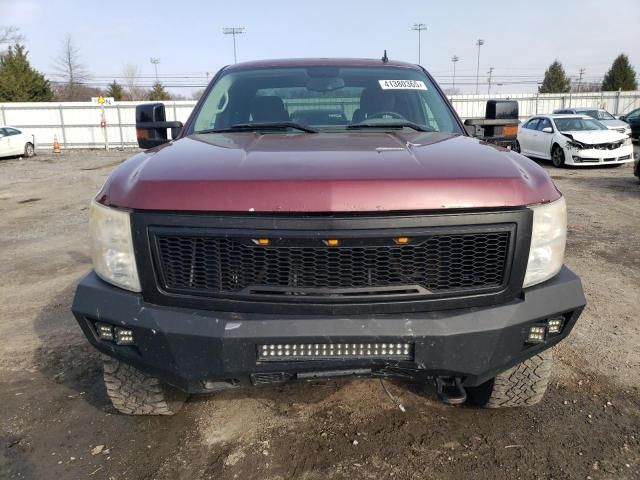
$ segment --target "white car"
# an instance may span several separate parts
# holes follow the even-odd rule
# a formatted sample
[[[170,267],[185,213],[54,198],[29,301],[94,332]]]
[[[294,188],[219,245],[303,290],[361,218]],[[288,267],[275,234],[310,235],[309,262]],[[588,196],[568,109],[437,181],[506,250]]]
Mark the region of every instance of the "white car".
[[[617,165],[633,161],[633,148],[631,139],[625,134],[609,129],[597,120],[585,115],[538,115],[529,119],[519,126],[516,144],[514,149],[527,156],[551,160],[556,167],[567,165],[581,166],[599,164],[612,164]]]
[[[609,129],[630,135],[631,135],[631,127],[625,122],[616,118],[607,111],[603,109],[582,107],[577,107],[573,108],[567,108],[554,110],[553,114],[571,114],[586,115],[599,121]]]
[[[13,127],[0,125],[0,157],[18,156],[32,157],[35,153],[35,148],[36,144],[34,135],[23,130]]]

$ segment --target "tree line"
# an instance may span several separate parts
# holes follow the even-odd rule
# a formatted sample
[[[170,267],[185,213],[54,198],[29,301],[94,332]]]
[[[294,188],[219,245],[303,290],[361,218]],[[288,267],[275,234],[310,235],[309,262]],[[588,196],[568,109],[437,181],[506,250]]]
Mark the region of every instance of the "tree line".
[[[546,70],[542,84],[538,88],[539,93],[561,93],[595,91],[635,91],[638,87],[635,70],[630,63],[628,56],[624,54],[620,54],[613,62],[610,68],[605,75],[602,83],[586,82],[583,83],[581,77],[576,84],[572,80],[566,73],[560,61],[556,59]]]
[[[115,101],[130,100],[181,100],[187,97],[169,93],[159,80],[154,83],[151,89],[141,87],[137,65],[128,64],[123,67],[122,84],[114,80],[104,89],[89,85],[91,74],[81,58],[81,53],[70,35],[66,36],[54,64],[54,74],[59,80],[51,80],[31,66],[23,37],[15,27],[0,26],[0,97],[0,102],[35,102],[58,101],[87,101],[92,97],[102,96],[113,97]],[[3,51],[1,47],[8,45]],[[194,92],[199,96],[200,92]]]
[[[114,80],[104,89],[90,86],[88,82],[91,77],[89,70],[82,62],[80,52],[70,35],[65,38],[59,56],[55,59],[54,72],[59,81],[52,81],[31,66],[28,59],[28,52],[23,44],[24,38],[16,27],[0,26],[0,46],[9,45],[5,51],[0,50],[0,102],[75,101],[86,101],[93,97],[101,95],[112,97],[117,101],[126,100],[176,100],[187,99],[183,96],[170,94],[160,82],[156,81],[151,89],[144,88],[139,85],[138,67],[132,63],[123,67],[122,84]],[[560,61],[556,60],[545,71],[544,78],[538,89],[539,93],[568,93],[574,91],[632,91],[638,88],[636,73],[626,54],[620,54],[613,62],[601,83],[583,82],[574,83],[566,73]],[[193,98],[199,98],[202,91],[194,92]]]

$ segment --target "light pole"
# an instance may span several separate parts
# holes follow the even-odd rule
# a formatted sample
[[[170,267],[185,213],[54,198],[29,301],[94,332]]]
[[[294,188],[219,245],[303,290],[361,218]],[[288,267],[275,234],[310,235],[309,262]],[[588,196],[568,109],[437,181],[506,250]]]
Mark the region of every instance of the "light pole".
[[[243,27],[229,27],[227,28],[223,28],[223,34],[228,35],[232,35],[233,37],[234,62],[235,63],[237,63],[236,40],[236,35],[239,35],[245,33],[245,28]]]
[[[418,64],[421,64],[421,32],[427,30],[427,25],[422,23],[416,23],[410,28],[413,30],[418,32]]]
[[[487,72],[488,74],[488,94],[489,96],[491,92],[492,82],[492,77],[494,69],[494,67],[490,67],[489,71]]]
[[[455,88],[456,68],[456,64],[459,60],[459,58],[457,55],[453,55],[455,56],[452,56],[451,60],[453,64],[453,85],[452,89],[455,93]]]
[[[150,63],[154,65],[156,81],[157,84],[159,82],[158,71],[158,67],[157,67],[160,62],[160,60],[159,58],[151,57],[150,59]]]
[[[480,58],[480,54],[481,46],[485,43],[483,39],[478,39],[476,43],[477,47],[478,45],[477,65],[476,86],[476,95],[480,94],[479,93],[479,72]]]

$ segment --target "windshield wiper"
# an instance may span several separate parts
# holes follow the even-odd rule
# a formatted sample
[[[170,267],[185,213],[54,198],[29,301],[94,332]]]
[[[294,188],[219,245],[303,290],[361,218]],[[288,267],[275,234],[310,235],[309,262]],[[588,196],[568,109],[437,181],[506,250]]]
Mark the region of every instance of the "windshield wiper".
[[[235,124],[229,127],[203,130],[193,133],[200,134],[212,133],[233,132],[256,131],[294,129],[309,133],[318,133],[318,130],[292,121],[284,121],[280,122],[267,122],[245,123]]]
[[[377,122],[363,122],[350,125],[347,126],[347,129],[356,129],[379,128],[395,128],[399,129],[407,127],[413,129],[417,131],[426,132],[435,132],[435,130],[428,127],[423,126],[413,122],[407,121],[402,121],[400,122],[379,123]]]

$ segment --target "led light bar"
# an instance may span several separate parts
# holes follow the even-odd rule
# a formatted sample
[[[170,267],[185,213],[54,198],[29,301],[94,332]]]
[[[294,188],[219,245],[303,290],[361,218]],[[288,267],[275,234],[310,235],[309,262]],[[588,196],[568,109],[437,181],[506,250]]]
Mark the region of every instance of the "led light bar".
[[[374,359],[409,360],[413,359],[413,345],[408,343],[358,343],[328,344],[270,344],[257,346],[259,361],[301,361],[351,358]]]

